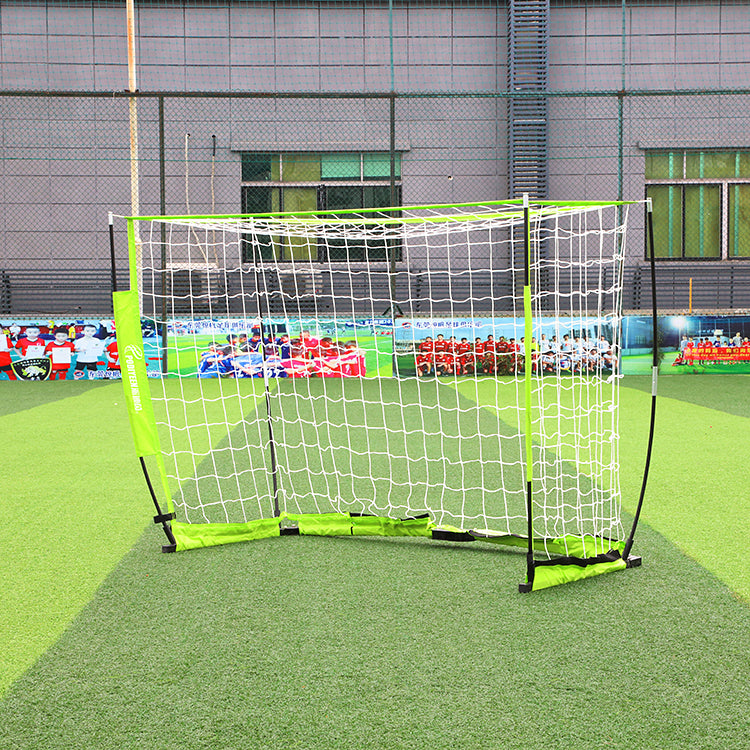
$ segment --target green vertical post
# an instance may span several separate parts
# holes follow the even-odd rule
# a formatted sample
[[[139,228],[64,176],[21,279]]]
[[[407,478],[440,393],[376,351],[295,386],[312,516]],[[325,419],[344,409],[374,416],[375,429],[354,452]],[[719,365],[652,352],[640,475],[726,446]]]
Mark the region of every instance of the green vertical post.
[[[141,326],[141,309],[139,295],[138,253],[135,219],[131,217],[127,221],[127,232],[129,247],[129,267],[130,289],[113,293],[113,305],[125,400],[137,455],[154,504],[157,511],[154,521],[162,526],[169,543],[161,548],[166,552],[176,551],[176,542],[169,523],[174,516],[174,508],[160,444],[157,425],[150,393],[146,363],[146,355]],[[168,513],[163,513],[146,466],[145,457],[153,457],[157,465]]]

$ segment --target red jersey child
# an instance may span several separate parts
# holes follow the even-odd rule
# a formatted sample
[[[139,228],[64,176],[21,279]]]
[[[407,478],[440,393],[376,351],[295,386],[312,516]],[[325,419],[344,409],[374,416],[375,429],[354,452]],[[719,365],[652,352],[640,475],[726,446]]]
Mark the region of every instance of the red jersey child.
[[[109,378],[116,378],[121,377],[121,371],[117,341],[114,340],[106,346],[105,350],[107,361],[107,366],[106,371]]]
[[[503,335],[498,340],[495,345],[496,358],[495,359],[496,371],[500,374],[506,374],[511,368],[511,348],[509,343]]]
[[[460,375],[462,374],[462,361],[461,354],[459,351],[459,343],[453,335],[449,340],[447,350],[450,356],[450,363],[453,374]]]
[[[308,330],[306,330],[301,332],[300,342],[304,350],[305,354],[304,353],[305,358],[315,358],[319,356],[319,345],[320,343],[318,339],[311,336]]]
[[[519,370],[520,359],[519,358],[520,346],[515,338],[511,338],[508,343],[512,359],[511,365],[514,373]]]
[[[435,351],[434,364],[436,373],[438,376],[452,374],[453,371],[452,366],[452,355],[446,351]]]
[[[341,368],[343,375],[348,377],[363,376],[366,374],[364,352],[357,348],[356,341],[348,341],[345,345],[344,351],[341,356]]]
[[[323,357],[333,357],[337,355],[338,351],[331,338],[329,336],[324,338],[320,339],[318,346],[318,356]]]
[[[12,360],[11,358],[10,351],[13,347],[13,346],[10,336],[0,330],[0,372],[5,372],[10,380],[15,380],[17,379],[11,365]]]
[[[444,338],[443,334],[437,334],[434,344],[434,351],[439,354],[448,350],[448,342]]]
[[[72,356],[75,350],[74,344],[68,340],[68,328],[60,326],[54,329],[54,340],[48,343],[45,349],[45,353],[51,360],[50,380],[64,380],[71,365],[72,361]]]
[[[343,377],[344,373],[342,367],[341,355],[343,351],[338,345],[333,343],[331,339],[327,337],[320,340],[320,347],[319,374],[324,377]]]
[[[496,370],[496,343],[493,335],[489,334],[484,344],[484,348],[483,369],[485,373],[494,374]]]
[[[456,352],[458,356],[458,363],[462,374],[467,374],[467,367],[470,363],[472,346],[464,336],[456,346]]]
[[[44,351],[48,342],[39,337],[40,331],[39,327],[29,324],[26,328],[24,337],[17,339],[16,348],[20,351],[23,358],[35,358],[44,356]]]
[[[418,352],[416,356],[417,375],[422,376],[431,374],[433,370],[434,357],[435,353],[434,344],[432,338],[428,336],[425,340],[418,345]]]

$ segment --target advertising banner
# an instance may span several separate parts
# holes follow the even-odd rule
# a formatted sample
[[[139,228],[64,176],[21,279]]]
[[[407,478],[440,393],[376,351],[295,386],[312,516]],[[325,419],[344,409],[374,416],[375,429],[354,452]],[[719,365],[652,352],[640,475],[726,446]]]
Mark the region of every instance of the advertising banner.
[[[260,377],[287,378],[329,377],[334,378],[389,376],[393,373],[393,331],[391,319],[336,319],[306,318],[294,319],[276,318],[257,320],[224,318],[186,321],[175,319],[168,324],[167,350],[170,374],[195,375],[201,378],[245,378]]]
[[[121,370],[113,319],[80,319],[72,321],[61,321],[33,319],[19,319],[6,324],[0,324],[0,378],[14,380],[72,380],[121,379]]]
[[[262,327],[259,320],[227,318],[182,320],[177,318],[167,321],[166,338],[155,320],[140,319],[140,334],[143,344],[143,366],[147,377],[193,376],[207,378],[284,377],[331,377],[335,378],[389,376],[393,374],[393,327],[391,318],[333,319],[264,319]],[[114,320],[79,319],[71,322],[35,319],[20,319],[0,324],[0,380],[109,380],[122,378],[122,363]]]
[[[527,348],[525,322],[523,317],[502,318],[432,318],[396,319],[394,334],[398,376],[436,377],[447,376],[515,375],[525,371]],[[609,318],[583,317],[535,319],[531,327],[532,334],[529,346],[533,371],[540,374],[564,374],[596,371],[611,374],[616,355],[613,343],[613,324]]]
[[[710,374],[730,373],[735,374],[750,374],[750,315],[727,315],[717,316],[695,315],[659,316],[657,323],[659,375]],[[626,316],[622,323],[623,337],[622,370],[624,374],[650,374],[652,365],[653,323],[649,316]]]
[[[394,362],[399,376],[492,374],[511,375],[524,370],[526,346],[523,318],[460,317],[456,318],[270,318],[263,321],[226,317],[184,320],[175,317],[167,322],[166,336],[154,320],[140,319],[146,377],[181,376],[208,378],[283,377],[372,377],[393,375]],[[115,320],[86,318],[73,320],[20,319],[0,323],[0,380],[111,380],[123,377]],[[530,347],[535,372],[563,374],[574,371],[612,372],[612,362],[619,360],[621,374],[652,374],[653,321],[649,316],[626,316],[620,320],[584,317],[534,319]],[[659,316],[658,331],[660,374],[750,373],[750,315],[716,316]]]

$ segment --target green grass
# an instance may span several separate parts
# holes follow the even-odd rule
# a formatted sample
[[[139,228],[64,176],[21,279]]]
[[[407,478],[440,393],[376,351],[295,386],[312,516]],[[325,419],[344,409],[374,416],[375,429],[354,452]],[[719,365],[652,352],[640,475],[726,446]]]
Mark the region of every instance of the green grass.
[[[744,446],[750,444],[750,400],[747,395],[750,379],[747,375],[717,376],[689,379],[659,378],[655,439],[644,513],[648,523],[675,543],[684,553],[697,560],[731,586],[746,602],[750,602],[750,567],[745,562],[745,543],[750,523],[750,496],[744,464]],[[638,471],[642,471],[644,442],[647,434],[641,418],[650,403],[651,378],[632,377],[624,380],[626,387],[621,390],[621,427],[624,438],[621,445],[624,508],[634,511],[640,488]]]
[[[0,746],[11,748],[137,747],[226,748],[357,748],[548,747],[739,748],[748,729],[747,642],[750,612],[704,569],[684,558],[669,542],[645,528],[640,547],[648,562],[643,568],[536,595],[522,596],[513,591],[520,555],[412,540],[287,538],[168,556],[155,553],[159,535],[149,530],[56,645],[14,687],[0,708]]]
[[[461,545],[414,539],[287,537],[169,555],[159,554],[162,532],[148,522],[153,512],[132,448],[119,384],[72,384],[62,399],[62,384],[2,383],[0,403],[19,405],[0,416],[4,454],[18,455],[19,436],[32,448],[24,465],[7,472],[2,502],[5,575],[0,587],[0,690],[7,689],[0,710],[0,747],[5,748],[497,748],[609,747],[715,749],[744,747],[750,728],[749,652],[750,582],[743,547],[749,513],[746,476],[738,450],[750,436],[748,377],[661,379],[652,472],[635,550],[644,557],[643,567],[528,595],[515,592],[523,573],[523,554],[478,543]],[[620,428],[624,506],[633,511],[640,487],[650,394],[650,377],[623,380]],[[720,466],[722,481],[705,481]]]
[[[61,382],[1,383],[0,392],[7,412],[1,416],[0,450],[7,458],[1,504],[0,544],[4,564],[0,600],[0,691],[32,664],[35,658],[54,643],[112,570],[142,534],[150,514],[126,416],[121,384]],[[12,411],[6,407],[14,405],[21,407]]]
[[[741,375],[750,373],[750,362],[746,361],[724,362],[719,361],[703,364],[695,363],[691,365],[673,365],[678,355],[678,351],[669,351],[664,353],[660,368],[660,375],[713,375],[718,374]],[[636,375],[646,375],[651,373],[653,359],[651,354],[623,356],[622,370],[627,376]]]
[[[460,519],[482,519],[484,509],[504,497],[503,484],[515,482],[517,489],[518,534],[525,529],[523,483],[520,475],[518,442],[503,443],[504,468],[486,459],[501,452],[500,435],[513,435],[517,427],[501,422],[494,413],[473,407],[453,390],[433,382],[357,379],[280,380],[272,383],[271,406],[282,506],[293,512],[322,513],[341,510],[379,514],[387,510],[400,516],[420,514],[444,505],[455,510],[439,520],[455,525]],[[199,506],[199,498],[230,498],[226,501],[189,514],[191,521],[240,522],[272,514],[272,493],[267,467],[271,465],[264,400],[253,394],[251,384],[240,383],[229,389],[223,381],[200,382],[205,400],[183,406],[174,383],[168,385],[170,411],[175,412],[178,474],[196,477],[182,483],[180,502],[189,508]],[[207,440],[210,431],[203,424],[225,418],[233,427],[221,440]],[[458,509],[452,496],[461,496],[463,488],[482,486],[485,493],[469,492]],[[193,382],[187,382],[187,401],[195,397]],[[192,462],[194,452],[202,456],[196,468]],[[173,439],[164,439],[162,445],[172,445]],[[223,392],[233,394],[228,398],[219,399]],[[404,430],[412,431],[407,440]],[[461,411],[455,408],[463,400]]]

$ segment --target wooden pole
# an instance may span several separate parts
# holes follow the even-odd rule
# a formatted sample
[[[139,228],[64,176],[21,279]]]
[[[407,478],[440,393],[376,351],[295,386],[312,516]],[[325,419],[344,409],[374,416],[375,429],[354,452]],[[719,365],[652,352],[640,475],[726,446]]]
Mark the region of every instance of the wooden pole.
[[[131,95],[129,99],[130,160],[131,186],[131,215],[135,217],[140,214],[139,199],[138,144],[137,96]],[[127,28],[128,78],[128,90],[132,95],[137,92],[136,58],[135,51],[135,15],[134,0],[126,0]],[[134,233],[137,268],[141,268],[142,245],[140,237],[138,222],[134,222]],[[142,291],[141,278],[139,273],[139,299]]]

